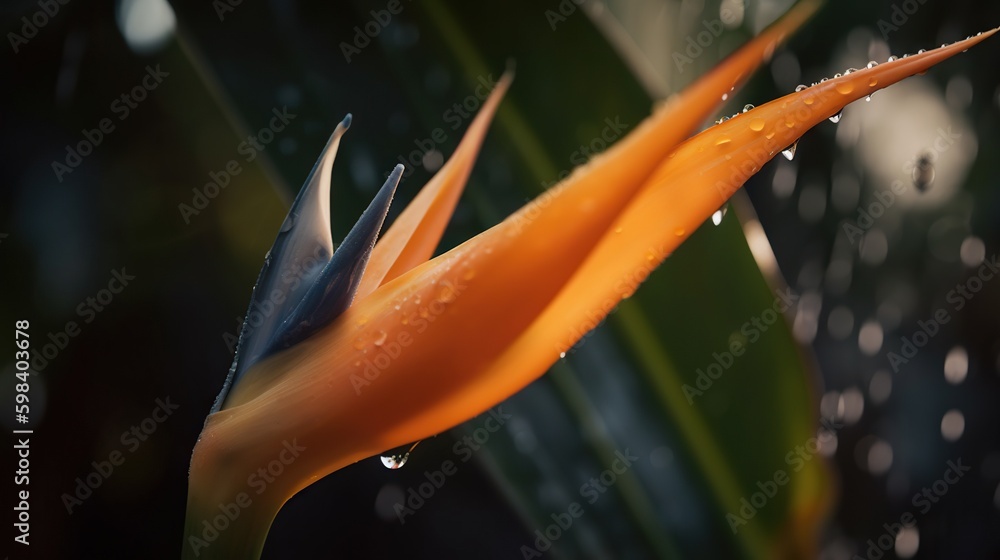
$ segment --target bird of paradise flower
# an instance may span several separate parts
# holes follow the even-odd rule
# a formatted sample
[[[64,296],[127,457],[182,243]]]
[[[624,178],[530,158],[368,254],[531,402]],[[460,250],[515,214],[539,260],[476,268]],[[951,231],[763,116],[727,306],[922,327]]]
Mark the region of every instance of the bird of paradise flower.
[[[770,159],[797,141],[811,127],[839,113],[845,105],[941,62],[994,34],[996,29],[937,49],[846,74],[766,103],[684,140],[783,40],[815,11],[819,2],[800,2],[781,19],[660,108],[612,148],[496,226],[431,260],[467,179],[491,119],[514,77],[510,70],[501,78],[453,155],[381,237],[377,238],[403,170],[397,165],[343,243],[334,250],[330,227],[329,194],[331,169],[341,138],[352,123],[350,115],[337,127],[290,210],[258,278],[250,304],[270,311],[243,325],[236,358],[192,455],[184,545],[184,557],[259,557],[272,519],[291,496],[321,477],[367,457],[440,433],[500,402],[541,375],[582,336],[577,327],[607,313],[637,289],[636,272],[659,264]],[[246,474],[277,460],[282,475],[261,479],[266,492],[246,494]],[[807,519],[804,531],[814,531],[824,508],[820,506]],[[282,282],[289,270],[297,270],[294,283]]]

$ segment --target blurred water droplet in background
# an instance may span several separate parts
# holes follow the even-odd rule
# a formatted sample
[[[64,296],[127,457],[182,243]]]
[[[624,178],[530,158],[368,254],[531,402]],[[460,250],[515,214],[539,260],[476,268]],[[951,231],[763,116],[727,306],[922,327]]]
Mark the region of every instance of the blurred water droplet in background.
[[[946,412],[942,418],[940,427],[942,435],[946,441],[953,442],[958,440],[964,432],[965,426],[964,416],[961,411],[952,409]]]
[[[873,404],[880,404],[886,401],[892,393],[892,379],[891,374],[883,370],[879,370],[873,376],[869,384],[869,395]]]
[[[161,49],[173,35],[176,27],[176,18],[173,10],[166,0],[120,0],[117,7],[117,20],[118,26],[126,42],[133,52],[143,55],[153,54]]]
[[[948,383],[955,385],[962,383],[967,376],[968,366],[968,356],[966,350],[961,346],[956,346],[950,350],[946,356],[944,364],[944,375]]]
[[[853,331],[854,323],[854,316],[851,310],[844,306],[838,306],[831,311],[828,317],[827,324],[827,328],[830,335],[833,339],[843,340],[849,337]]]
[[[883,343],[883,330],[880,324],[876,320],[870,319],[864,323],[859,331],[858,342],[859,349],[867,356],[873,356],[877,354],[881,348]]]
[[[963,264],[968,267],[976,267],[984,262],[986,249],[984,242],[979,238],[975,236],[970,236],[962,241],[960,248],[960,257]]]
[[[919,549],[919,533],[917,527],[908,527],[904,525],[895,538],[895,553],[899,558],[904,559],[913,557]]]

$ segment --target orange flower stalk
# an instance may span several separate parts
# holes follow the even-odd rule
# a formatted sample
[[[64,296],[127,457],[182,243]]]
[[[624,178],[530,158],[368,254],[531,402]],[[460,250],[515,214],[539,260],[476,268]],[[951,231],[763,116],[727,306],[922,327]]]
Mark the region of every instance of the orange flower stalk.
[[[322,476],[375,454],[442,432],[492,407],[539,377],[596,322],[636,289],[646,271],[658,264],[778,152],[849,103],[929,67],[985,39],[997,30],[945,47],[845,75],[775,100],[684,140],[789,34],[816,9],[818,2],[806,1],[658,110],[620,142],[501,223],[440,256],[430,259],[457,201],[491,119],[512,79],[508,72],[499,83],[450,160],[372,248],[400,174],[399,165],[344,243],[334,253],[329,231],[329,178],[334,152],[350,120],[339,126],[291,211],[255,287],[254,302],[277,291],[281,301],[259,324],[245,324],[233,370],[193,452],[184,540],[184,557],[258,557],[275,514],[290,497]],[[283,291],[277,279],[283,270],[312,255],[319,262]]]

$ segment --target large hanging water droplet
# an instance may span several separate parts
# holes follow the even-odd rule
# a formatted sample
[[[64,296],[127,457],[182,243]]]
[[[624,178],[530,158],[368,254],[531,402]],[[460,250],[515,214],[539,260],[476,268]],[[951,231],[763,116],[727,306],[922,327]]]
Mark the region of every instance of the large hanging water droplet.
[[[842,117],[843,113],[843,108],[834,115],[830,117],[829,116],[829,121],[833,123],[839,123]]]
[[[289,212],[282,224],[280,228],[280,232],[284,233],[290,231],[294,226],[298,217],[296,213],[292,212]]]
[[[416,443],[406,445],[387,451],[381,455],[382,464],[389,469],[398,469],[405,465],[411,453],[421,441],[414,442]]]
[[[782,154],[787,160],[792,161],[795,155],[797,147],[798,141],[797,141],[782,151]]]

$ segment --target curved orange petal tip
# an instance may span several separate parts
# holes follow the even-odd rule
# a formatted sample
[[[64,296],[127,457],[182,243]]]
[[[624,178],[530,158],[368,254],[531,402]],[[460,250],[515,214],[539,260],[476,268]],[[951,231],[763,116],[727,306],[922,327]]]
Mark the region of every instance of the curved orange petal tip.
[[[363,298],[381,285],[429,259],[437,246],[467,181],[491,121],[514,76],[513,68],[509,68],[498,81],[477,115],[470,125],[454,153],[399,216],[376,244],[356,298]]]

